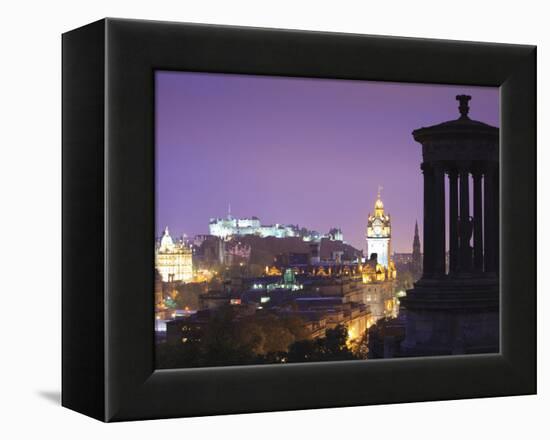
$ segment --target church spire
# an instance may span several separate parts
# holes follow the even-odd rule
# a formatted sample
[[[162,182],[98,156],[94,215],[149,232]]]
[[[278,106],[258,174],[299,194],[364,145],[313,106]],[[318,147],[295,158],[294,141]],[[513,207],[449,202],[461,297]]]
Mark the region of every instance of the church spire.
[[[413,257],[416,251],[419,255],[420,253],[420,242],[419,235],[418,224],[416,220],[415,223],[415,228],[413,242]]]
[[[413,241],[413,248],[411,266],[411,271],[416,279],[420,278],[422,268],[420,244],[418,225],[417,221],[415,221],[415,229]]]

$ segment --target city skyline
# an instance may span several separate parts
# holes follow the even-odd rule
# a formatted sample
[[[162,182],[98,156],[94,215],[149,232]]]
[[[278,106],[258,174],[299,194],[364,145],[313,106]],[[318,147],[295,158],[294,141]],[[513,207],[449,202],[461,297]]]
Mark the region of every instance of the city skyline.
[[[472,95],[471,118],[499,126],[499,88],[472,87],[238,75],[173,72],[156,72],[156,171],[157,187],[156,232],[159,237],[167,225],[174,235],[207,234],[209,218],[225,217],[229,203],[234,217],[259,217],[264,224],[295,224],[324,233],[332,227],[341,228],[346,242],[359,249],[365,249],[365,234],[368,214],[373,212],[378,186],[383,186],[382,197],[387,211],[392,217],[392,235],[395,252],[411,252],[415,220],[419,224],[422,242],[422,176],[419,170],[422,155],[421,146],[412,139],[412,129],[458,118],[457,104],[453,103],[455,94],[466,93]]]

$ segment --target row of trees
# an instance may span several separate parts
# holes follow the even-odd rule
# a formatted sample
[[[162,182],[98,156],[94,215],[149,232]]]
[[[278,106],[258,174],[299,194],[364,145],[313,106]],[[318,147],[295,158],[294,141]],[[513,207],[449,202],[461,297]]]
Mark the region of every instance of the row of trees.
[[[246,316],[236,320],[234,312],[228,308],[213,314],[199,338],[191,338],[186,342],[164,343],[157,345],[157,367],[162,368],[176,368],[239,365],[296,362],[307,362],[364,359],[366,355],[366,341],[362,341],[353,349],[347,345],[347,329],[343,325],[326,331],[325,338],[307,339],[307,334],[301,319],[296,317],[282,317],[272,314]]]

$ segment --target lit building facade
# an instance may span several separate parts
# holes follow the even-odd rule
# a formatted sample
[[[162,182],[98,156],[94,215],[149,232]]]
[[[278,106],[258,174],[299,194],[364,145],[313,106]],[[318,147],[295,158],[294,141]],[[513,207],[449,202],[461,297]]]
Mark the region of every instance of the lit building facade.
[[[370,307],[372,314],[372,318],[374,322],[382,318],[393,317],[397,315],[398,311],[398,302],[395,293],[395,282],[397,275],[397,271],[394,263],[390,260],[388,268],[373,260],[368,260],[365,264],[361,266],[361,271],[363,287],[363,297],[362,302]]]
[[[169,233],[168,227],[166,228],[163,236],[156,250],[156,268],[160,274],[163,282],[186,282],[191,280],[193,276],[192,251],[182,242],[175,243]]]
[[[379,189],[373,216],[369,213],[366,236],[367,246],[367,259],[370,259],[372,254],[377,254],[377,259],[378,263],[385,267],[389,267],[391,251],[391,222],[390,215],[384,213],[384,206],[380,196],[380,191]]]

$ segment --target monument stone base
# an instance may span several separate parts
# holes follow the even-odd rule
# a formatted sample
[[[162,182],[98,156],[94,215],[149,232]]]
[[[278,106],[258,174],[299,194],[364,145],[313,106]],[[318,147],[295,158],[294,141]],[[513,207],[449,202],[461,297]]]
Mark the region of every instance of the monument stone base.
[[[407,292],[407,296],[401,299],[401,307],[406,308],[406,323],[405,338],[401,345],[401,356],[424,356],[491,353],[499,353],[499,289],[497,277],[447,277],[443,279],[420,279],[413,288]]]

